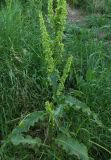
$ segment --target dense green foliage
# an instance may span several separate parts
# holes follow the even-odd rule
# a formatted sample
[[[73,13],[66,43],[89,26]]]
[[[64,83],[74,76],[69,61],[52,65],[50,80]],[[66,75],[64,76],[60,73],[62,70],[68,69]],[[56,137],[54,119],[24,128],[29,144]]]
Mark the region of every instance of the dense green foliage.
[[[75,7],[83,9],[88,12],[92,13],[96,13],[94,12],[99,13],[110,13],[111,7],[111,0],[67,0],[69,4],[73,7],[75,6]]]
[[[91,15],[86,18],[84,23],[71,23],[66,20],[66,0],[58,0],[53,2],[53,0],[43,1],[39,0],[27,1],[8,0],[5,5],[1,7],[0,12],[0,59],[1,63],[0,68],[0,126],[0,138],[1,142],[0,155],[0,160],[14,160],[18,159],[23,160],[42,160],[66,160],[64,159],[73,160],[110,160],[111,156],[111,72],[111,46],[110,42],[111,22],[109,14],[103,15]],[[94,9],[91,1],[85,1],[85,6],[82,0],[74,1],[74,4],[78,7],[83,8],[87,6],[93,8],[93,11],[102,12],[102,10]],[[110,0],[102,6],[106,8],[103,13],[109,13],[109,6]]]

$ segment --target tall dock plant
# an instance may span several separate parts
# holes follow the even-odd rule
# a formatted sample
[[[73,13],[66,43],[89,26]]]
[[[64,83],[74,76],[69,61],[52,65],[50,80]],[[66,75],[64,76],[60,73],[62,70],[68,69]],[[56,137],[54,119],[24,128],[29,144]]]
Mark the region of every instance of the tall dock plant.
[[[70,113],[73,119],[73,111],[82,110],[86,114],[92,116],[90,109],[79,101],[75,99],[75,98],[64,93],[65,86],[65,82],[70,72],[71,66],[73,59],[71,55],[66,62],[65,66],[63,66],[62,76],[58,66],[60,65],[63,58],[64,50],[64,46],[62,41],[63,39],[63,33],[65,24],[66,16],[66,0],[57,0],[57,7],[54,14],[53,9],[53,0],[48,0],[48,17],[53,26],[54,33],[52,37],[48,31],[47,22],[46,24],[45,18],[41,10],[39,10],[39,21],[41,38],[42,56],[42,61],[41,66],[43,73],[44,78],[46,82],[46,86],[48,89],[52,87],[52,97],[46,100],[43,111],[35,111],[27,115],[12,132],[12,133],[9,137],[8,144],[10,140],[14,145],[20,145],[20,144],[28,146],[30,145],[34,150],[38,149],[41,151],[35,153],[40,154],[42,149],[42,154],[39,159],[43,158],[44,153],[49,153],[45,155],[54,155],[56,154],[57,159],[64,159],[64,156],[61,151],[58,150],[58,147],[63,150],[68,154],[79,159],[87,160],[89,159],[88,154],[87,148],[85,145],[78,142],[77,137],[72,136],[70,129],[70,126],[66,128],[66,124],[69,124],[70,119],[69,115]],[[37,128],[42,131],[44,130],[43,135],[37,134],[36,133],[36,137],[31,136],[29,131],[33,127]],[[37,124],[39,125],[34,125]]]
[[[41,11],[39,13],[40,29],[41,35],[41,39],[43,51],[43,70],[45,74],[45,78],[46,76],[48,81],[49,80],[51,85],[53,86],[53,92],[55,89],[58,93],[59,91],[56,90],[64,90],[60,88],[60,85],[62,85],[62,88],[63,88],[65,81],[68,75],[67,73],[70,72],[70,69],[72,61],[72,57],[70,57],[66,63],[66,66],[64,66],[65,68],[63,72],[64,72],[62,77],[60,78],[61,73],[60,72],[58,68],[58,66],[62,64],[61,62],[63,59],[64,50],[63,37],[64,27],[65,27],[67,11],[66,6],[66,0],[57,0],[57,7],[54,13],[53,4],[53,0],[48,0],[48,19],[52,28],[52,32],[55,32],[51,34],[54,36],[52,37],[48,31],[47,27],[45,23],[45,19]],[[60,84],[56,83],[59,81]],[[58,87],[59,87],[59,89],[57,89]]]

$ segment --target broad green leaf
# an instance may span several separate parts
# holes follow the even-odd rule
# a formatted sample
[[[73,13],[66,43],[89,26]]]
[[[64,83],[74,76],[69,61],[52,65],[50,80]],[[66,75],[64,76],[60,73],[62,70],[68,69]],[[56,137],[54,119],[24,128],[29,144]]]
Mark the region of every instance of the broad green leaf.
[[[58,146],[61,146],[68,154],[77,156],[79,160],[89,160],[88,153],[86,146],[84,144],[80,143],[76,140],[72,138],[67,136],[62,135],[60,136],[56,139],[56,144],[57,142]]]
[[[11,142],[15,145],[24,144],[22,145],[27,144],[32,145],[36,145],[40,146],[41,142],[41,140],[42,139],[38,138],[33,139],[31,136],[27,136],[25,137],[21,134],[16,135],[14,137],[14,134],[11,138]]]
[[[86,104],[80,101],[76,98],[68,95],[69,96],[65,96],[65,103],[70,105],[71,106],[76,105],[81,107],[79,108],[83,107],[86,107]]]
[[[66,104],[72,108],[76,110],[80,110],[81,109],[84,114],[85,112],[88,116],[92,117],[93,121],[99,125],[100,126],[102,126],[102,122],[99,120],[97,115],[92,111],[90,109],[87,105],[74,97],[70,96],[65,96],[65,104]]]
[[[62,105],[61,105],[57,106],[58,107],[54,110],[54,114],[55,118],[58,118],[63,116],[64,110],[64,106]]]
[[[81,110],[89,115],[91,114],[91,111],[89,107],[87,107],[87,105],[76,98],[71,96],[65,96],[65,104],[66,104],[71,107],[72,107],[76,110],[80,110],[81,108]]]
[[[33,127],[35,123],[41,120],[44,120],[46,113],[42,111],[38,111],[31,113],[26,116],[19,124],[12,132],[12,134],[19,134],[25,132],[27,132],[32,125]]]

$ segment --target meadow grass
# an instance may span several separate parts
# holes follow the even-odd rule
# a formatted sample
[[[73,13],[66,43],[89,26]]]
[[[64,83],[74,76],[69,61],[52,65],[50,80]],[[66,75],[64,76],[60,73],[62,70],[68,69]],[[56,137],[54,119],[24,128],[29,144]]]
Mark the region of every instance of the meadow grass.
[[[109,0],[67,0],[67,1],[73,9],[73,7],[74,7],[84,10],[85,12],[92,13],[99,13],[106,14],[110,14],[111,1]]]
[[[38,19],[36,9],[34,12],[34,6],[27,4],[25,7],[19,3],[15,2],[12,6],[8,7],[2,7],[0,11],[0,59],[1,63],[0,68],[0,112],[0,116],[1,140],[5,139],[9,135],[11,131],[22,118],[27,114],[37,109],[38,110],[43,109],[43,105],[47,98],[51,97],[52,93],[49,89],[44,87],[44,75],[41,74],[42,53],[42,49],[40,39],[40,33],[38,25]],[[67,23],[64,34],[65,56],[73,54],[74,60],[74,64],[70,74],[65,85],[66,87],[66,92],[71,92],[71,94],[83,102],[87,104],[98,116],[102,122],[103,126],[99,127],[94,124],[93,120],[87,122],[87,116],[83,125],[84,117],[81,113],[81,117],[79,119],[77,113],[75,113],[75,117],[77,124],[81,120],[81,124],[80,130],[82,130],[82,133],[78,133],[78,137],[87,143],[87,139],[86,134],[88,132],[92,141],[95,143],[99,144],[110,151],[111,149],[111,79],[111,46],[110,42],[111,22],[110,18],[102,16],[88,16],[86,19],[85,24],[73,24]],[[10,144],[4,153],[4,159],[8,160],[12,159],[14,160],[18,158],[22,160],[34,159],[38,157],[34,151],[30,149],[19,146],[16,148],[11,145]],[[90,155],[96,160],[102,159],[107,160],[110,158],[110,154],[102,148],[94,144],[88,147],[90,148]],[[49,152],[48,158],[51,157]],[[70,156],[69,160],[73,158]]]
[[[1,114],[2,136],[8,135],[6,134],[10,132],[11,127],[10,127],[14,120],[15,118],[15,121],[22,116],[28,111],[35,109],[37,107],[42,107],[42,103],[38,104],[39,102],[37,99],[42,96],[42,101],[44,101],[44,95],[46,91],[42,87],[40,82],[42,78],[39,74],[40,70],[40,66],[41,56],[40,54],[41,50],[41,46],[39,38],[38,20],[37,19],[34,15],[30,7],[25,7],[27,8],[25,11],[20,3],[16,3],[10,8],[5,8],[1,9],[0,14],[0,50],[1,54],[0,58],[2,63],[1,64],[0,71],[1,79],[0,84],[1,82]]]
[[[92,138],[93,139],[110,150],[111,148],[111,142],[110,140],[111,134],[110,130],[111,126],[110,120],[111,110],[111,100],[110,96],[111,90],[111,74],[110,76],[111,68],[111,57],[110,52],[111,46],[109,40],[111,28],[110,26],[111,22],[109,18],[102,16],[91,15],[93,16],[89,17],[91,16],[86,17],[86,19],[85,23],[81,24],[69,24],[70,27],[67,26],[65,42],[66,44],[66,53],[71,54],[74,56],[74,64],[73,73],[70,78],[68,84],[69,82],[68,87],[75,88],[75,90],[72,90],[73,94],[78,97],[88,105],[91,109],[97,113],[102,122],[104,126],[102,129],[94,127],[90,128],[88,123],[87,128],[91,134]],[[95,150],[95,154],[101,154],[99,155],[100,157],[98,159],[108,159],[108,158],[100,148],[100,153],[98,151],[97,146],[93,146],[91,151]],[[96,160],[98,158],[96,156],[95,158]]]

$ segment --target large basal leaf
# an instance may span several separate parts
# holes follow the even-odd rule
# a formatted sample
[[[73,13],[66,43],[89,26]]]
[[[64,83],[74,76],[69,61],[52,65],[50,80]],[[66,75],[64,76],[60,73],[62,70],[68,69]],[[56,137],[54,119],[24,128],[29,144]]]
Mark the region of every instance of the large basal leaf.
[[[38,111],[31,113],[26,116],[19,124],[12,132],[12,134],[16,135],[17,134],[24,133],[22,132],[26,132],[31,128],[29,127],[34,126],[35,123],[41,120],[41,121],[44,120],[46,113],[42,111]]]
[[[76,98],[72,96],[68,95],[66,96],[62,96],[60,100],[59,100],[61,105],[65,106],[63,107],[65,108],[69,108],[67,109],[73,108],[75,110],[80,110],[84,113],[85,113],[89,116],[91,116],[89,117],[93,119],[92,120],[100,126],[102,126],[102,122],[99,120],[97,115],[92,111],[90,109],[87,105]]]
[[[32,145],[36,145],[40,146],[41,142],[41,140],[42,139],[38,138],[33,139],[31,136],[27,136],[25,137],[21,134],[19,134],[15,136],[13,135],[12,134],[11,141],[14,145],[24,144],[23,145],[27,144]]]
[[[75,110],[83,109],[82,110],[82,111],[87,113],[89,116],[91,113],[91,111],[89,107],[87,107],[87,105],[74,97],[67,95],[69,96],[65,96],[65,103],[70,106],[74,108],[75,108]]]
[[[73,138],[66,136],[62,135],[60,136],[55,140],[58,145],[59,146],[63,148],[68,154],[77,156],[79,160],[89,160],[88,153],[86,146],[84,144],[80,143],[76,140],[73,139]]]
[[[10,134],[10,139],[13,144],[15,145],[24,144],[22,145],[27,144],[32,145],[36,145],[40,146],[41,142],[40,138],[35,138],[34,140],[31,136],[27,135],[29,136],[25,136],[21,133],[27,132],[30,128],[32,125],[33,127],[35,123],[40,121],[41,119],[41,121],[44,120],[46,113],[42,111],[37,111],[39,112],[34,112],[30,114],[27,115],[19,124],[12,132],[11,136]]]
[[[65,99],[65,103],[76,110],[80,110],[81,109],[84,114],[85,112],[88,116],[92,117],[93,121],[99,125],[100,126],[102,126],[102,122],[99,120],[97,115],[92,111],[90,109],[86,104],[75,98],[71,96],[66,96]]]

